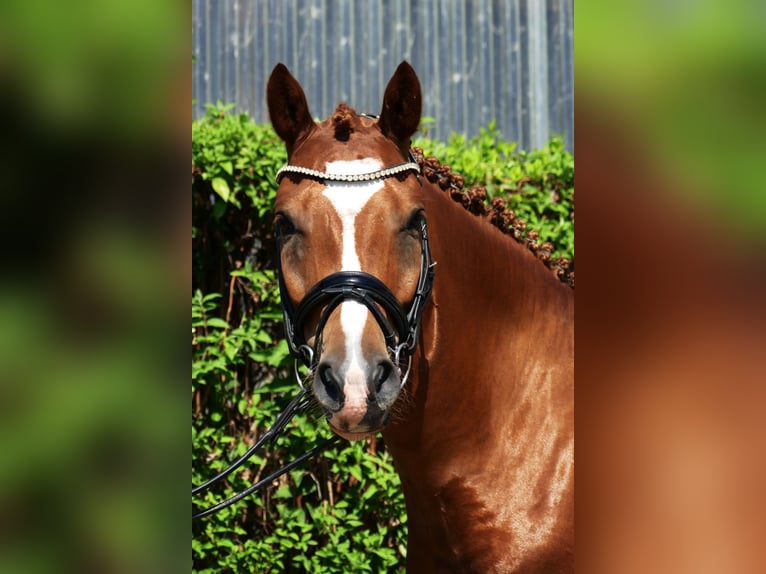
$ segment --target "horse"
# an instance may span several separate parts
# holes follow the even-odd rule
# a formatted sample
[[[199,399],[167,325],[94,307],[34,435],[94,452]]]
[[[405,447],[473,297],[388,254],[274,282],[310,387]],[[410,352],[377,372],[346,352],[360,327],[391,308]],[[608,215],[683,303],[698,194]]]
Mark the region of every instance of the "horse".
[[[358,113],[343,102],[325,122],[314,122],[302,87],[283,64],[276,64],[267,83],[267,103],[272,126],[287,148],[288,164],[277,173],[279,184],[274,207],[280,281],[288,340],[292,351],[310,366],[311,391],[333,433],[355,441],[381,433],[401,480],[408,519],[407,572],[569,572],[574,568],[573,288],[555,275],[525,243],[499,231],[487,215],[477,217],[451,198],[461,193],[444,188],[409,147],[421,120],[422,88],[413,67],[402,61],[387,84],[379,116]]]

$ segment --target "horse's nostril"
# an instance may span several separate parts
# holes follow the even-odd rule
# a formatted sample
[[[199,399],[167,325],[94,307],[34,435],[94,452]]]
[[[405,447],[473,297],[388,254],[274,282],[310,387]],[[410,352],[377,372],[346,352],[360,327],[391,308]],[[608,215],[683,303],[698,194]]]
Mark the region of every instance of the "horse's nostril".
[[[375,378],[374,376],[376,394],[380,392],[382,387],[385,382],[391,375],[393,371],[393,365],[388,361],[384,361],[379,364],[375,372]]]
[[[328,397],[331,401],[338,403],[340,402],[340,386],[337,380],[333,374],[330,365],[324,364],[319,366],[319,378],[324,387]]]

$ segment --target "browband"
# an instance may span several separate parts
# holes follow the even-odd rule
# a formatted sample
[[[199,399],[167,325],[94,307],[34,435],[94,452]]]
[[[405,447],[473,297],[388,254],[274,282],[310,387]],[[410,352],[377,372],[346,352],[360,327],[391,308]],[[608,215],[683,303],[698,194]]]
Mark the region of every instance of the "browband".
[[[390,167],[372,172],[351,175],[330,173],[299,166],[286,165],[279,169],[276,175],[276,182],[279,183],[281,178],[288,173],[295,174],[320,180],[331,181],[349,182],[370,181],[390,177],[408,171],[413,171],[420,175],[420,167],[418,163],[414,161],[408,161]]]

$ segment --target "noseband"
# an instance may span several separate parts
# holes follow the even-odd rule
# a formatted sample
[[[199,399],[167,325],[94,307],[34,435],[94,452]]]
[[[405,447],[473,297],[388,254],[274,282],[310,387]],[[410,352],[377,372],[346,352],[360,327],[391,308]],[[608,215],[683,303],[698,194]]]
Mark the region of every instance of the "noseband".
[[[389,288],[378,278],[368,273],[359,271],[343,271],[334,273],[324,278],[312,287],[294,309],[284,281],[280,252],[277,257],[279,284],[287,340],[292,356],[313,370],[323,330],[331,314],[344,301],[355,301],[365,306],[376,320],[384,336],[388,349],[399,372],[402,386],[406,383],[409,372],[409,360],[414,352],[419,332],[422,312],[432,290],[435,264],[431,256],[425,216],[420,216],[421,259],[418,283],[410,307],[406,310]],[[285,166],[277,172],[277,182],[286,173],[327,181],[370,181],[387,178],[408,171],[414,171],[419,177],[420,171],[419,165],[410,157],[411,161],[373,172],[355,175],[332,174],[290,165]],[[306,321],[315,309],[322,309],[314,336],[314,347],[309,346],[304,335]],[[278,228],[277,235],[278,245],[281,253],[281,238]],[[402,376],[402,367],[406,360],[407,367]],[[297,376],[302,387],[301,378]]]

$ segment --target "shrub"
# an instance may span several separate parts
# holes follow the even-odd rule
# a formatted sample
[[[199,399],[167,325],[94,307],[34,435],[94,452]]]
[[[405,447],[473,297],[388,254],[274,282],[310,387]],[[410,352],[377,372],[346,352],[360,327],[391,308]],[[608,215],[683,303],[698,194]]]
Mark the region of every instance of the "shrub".
[[[515,214],[526,222],[528,227],[539,232],[541,242],[549,241],[555,246],[555,255],[574,259],[574,157],[564,149],[563,138],[555,136],[543,148],[529,152],[517,151],[515,143],[504,141],[494,122],[490,122],[489,127],[480,129],[480,134],[468,140],[462,134],[452,134],[446,144],[423,137],[416,138],[412,145],[422,148],[427,156],[434,156],[464,177],[467,185],[480,185],[486,187],[489,199],[498,196],[504,197]]]
[[[222,104],[210,105],[205,116],[192,124],[193,279],[192,292],[192,484],[201,484],[246,451],[269,427],[297,391],[282,329],[278,290],[274,269],[273,203],[276,195],[275,172],[286,160],[285,148],[269,126],[255,124],[244,114],[234,115]],[[379,437],[338,447],[282,476],[270,487],[218,513],[193,523],[192,556],[194,571],[307,572],[318,573],[403,571],[407,529],[402,490],[390,457]],[[573,161],[558,138],[533,153],[518,152],[491,125],[470,141],[454,134],[446,144],[419,137],[414,143],[464,175],[467,184],[485,185],[491,196],[504,195],[515,212],[556,246],[558,255],[573,256]],[[277,443],[256,454],[249,463],[196,503],[203,508],[227,498],[331,436],[319,413],[305,412],[295,416]]]

